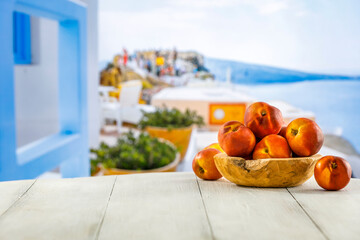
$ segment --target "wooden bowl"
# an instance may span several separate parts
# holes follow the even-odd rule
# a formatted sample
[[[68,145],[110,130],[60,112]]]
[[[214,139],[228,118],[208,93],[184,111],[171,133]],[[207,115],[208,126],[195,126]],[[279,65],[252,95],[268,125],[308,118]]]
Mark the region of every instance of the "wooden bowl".
[[[224,153],[220,153],[214,156],[216,167],[224,177],[235,184],[244,186],[263,187],[292,187],[300,185],[309,179],[313,175],[315,164],[322,156],[318,154],[309,157],[291,158],[274,158],[268,159],[248,160],[238,157],[232,157],[228,156]]]

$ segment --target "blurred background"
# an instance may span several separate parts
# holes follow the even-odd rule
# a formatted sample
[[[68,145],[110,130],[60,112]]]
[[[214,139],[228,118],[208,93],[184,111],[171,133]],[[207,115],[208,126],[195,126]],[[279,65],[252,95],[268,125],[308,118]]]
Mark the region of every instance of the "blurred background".
[[[217,129],[228,120],[243,121],[244,109],[254,101],[264,101],[281,109],[286,123],[296,118],[305,117],[315,120],[322,129],[325,136],[325,143],[321,153],[342,156],[351,163],[354,177],[360,177],[360,114],[359,110],[360,96],[360,2],[355,0],[336,1],[310,0],[293,1],[289,0],[225,0],[221,1],[205,0],[156,0],[150,1],[100,0],[63,1],[85,10],[86,16],[79,26],[86,29],[85,35],[81,35],[78,47],[85,46],[86,57],[81,59],[75,70],[85,66],[85,71],[76,88],[79,119],[78,126],[87,130],[75,130],[70,134],[78,134],[86,151],[72,160],[67,155],[51,162],[47,153],[61,146],[48,137],[69,135],[62,122],[68,113],[60,110],[67,93],[62,87],[63,82],[61,62],[62,47],[66,48],[61,34],[62,20],[50,18],[20,10],[11,10],[11,19],[4,16],[10,9],[1,9],[4,18],[0,26],[7,33],[0,39],[0,45],[8,41],[12,43],[13,96],[0,98],[3,116],[0,120],[1,130],[13,128],[15,139],[8,139],[6,134],[0,134],[0,150],[8,153],[0,155],[0,179],[5,180],[41,177],[51,178],[111,174],[120,174],[121,169],[150,171],[177,162],[168,169],[178,171],[192,171],[191,162],[196,153],[208,145],[217,142]],[[152,143],[149,136],[168,140],[166,144]],[[157,163],[149,162],[148,158],[153,159],[154,148],[159,154]],[[180,154],[178,162],[174,161],[176,153],[168,153],[167,146]],[[5,64],[1,64],[0,71],[11,69]],[[40,162],[35,166],[26,165],[29,161]],[[66,174],[70,166],[77,166],[71,173]],[[14,114],[7,107],[12,102]],[[14,124],[10,125],[11,116],[15,116]],[[42,148],[46,141],[50,148]],[[174,132],[184,128],[185,132]],[[147,132],[144,137],[140,132]]]

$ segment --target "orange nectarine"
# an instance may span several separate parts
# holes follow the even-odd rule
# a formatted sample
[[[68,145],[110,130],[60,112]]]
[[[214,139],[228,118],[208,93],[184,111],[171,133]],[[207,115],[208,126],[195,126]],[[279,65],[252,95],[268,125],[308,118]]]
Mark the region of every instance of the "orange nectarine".
[[[281,113],[279,109],[264,102],[256,102],[251,105],[246,109],[245,114],[245,118],[244,120],[245,126],[249,127],[255,135],[256,137],[261,139],[266,136],[272,134],[278,134],[281,128],[284,124],[283,118]]]
[[[224,153],[224,150],[220,147],[219,143],[213,143],[209,145],[203,149],[203,150],[211,148],[216,149]]]
[[[216,180],[222,177],[222,176],[217,169],[214,160],[214,156],[219,153],[221,153],[219,150],[211,148],[200,151],[200,152],[197,153],[193,160],[192,165],[193,170],[196,175],[200,178],[206,180]]]
[[[253,154],[253,159],[278,158],[290,158],[292,153],[290,148],[285,138],[279,135],[272,134],[263,138],[255,147]]]
[[[332,156],[325,156],[318,160],[317,164],[315,165],[314,174],[315,179],[319,185],[323,188],[327,190],[339,190],[343,188],[350,182],[352,171],[350,164],[344,159],[340,157]]]
[[[279,135],[285,138],[286,138],[286,130],[287,126],[285,125],[283,126],[282,127],[279,133],[277,134]]]
[[[244,157],[250,155],[253,150],[256,143],[256,139],[254,135],[250,129],[246,127],[241,123],[237,121],[229,121],[222,125],[219,130],[218,135],[218,140],[219,144],[224,151],[228,156],[233,156]]]
[[[286,130],[286,138],[293,152],[297,155],[301,157],[305,157],[310,156],[315,154],[319,151],[322,146],[324,141],[324,137],[322,131],[318,125],[313,121],[309,119],[305,118],[299,118],[292,121],[288,126]]]

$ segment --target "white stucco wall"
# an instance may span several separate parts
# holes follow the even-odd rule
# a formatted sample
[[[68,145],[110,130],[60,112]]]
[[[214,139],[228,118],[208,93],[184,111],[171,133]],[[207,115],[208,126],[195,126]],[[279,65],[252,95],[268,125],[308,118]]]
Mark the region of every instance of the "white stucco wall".
[[[32,41],[32,59],[33,63],[29,65],[15,65],[16,119],[17,125],[17,140],[18,148],[34,141],[55,133],[59,131],[58,110],[58,22],[46,19],[32,17],[31,21]],[[90,146],[97,146],[99,137],[99,109],[97,93],[98,80],[97,23],[97,0],[82,0],[88,4],[88,71],[87,75],[88,79],[88,100],[89,142]]]
[[[98,54],[98,0],[82,0],[88,4],[88,62],[87,61],[88,67],[88,113],[89,139],[89,143],[90,147],[97,147],[99,143],[100,126],[100,122],[99,109],[100,109],[98,96],[99,76],[98,61],[99,63]]]
[[[38,139],[55,133],[59,131],[58,118],[58,53],[57,49],[58,43],[58,27],[57,22],[45,19],[41,19],[32,17],[31,19],[32,57],[33,63],[29,65],[15,65],[15,72],[16,117],[17,129],[17,143],[19,147]]]

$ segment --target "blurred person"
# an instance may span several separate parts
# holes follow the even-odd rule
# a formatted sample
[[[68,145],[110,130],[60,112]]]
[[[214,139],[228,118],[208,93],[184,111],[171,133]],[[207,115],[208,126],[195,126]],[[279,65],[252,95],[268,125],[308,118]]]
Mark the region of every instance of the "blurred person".
[[[140,54],[140,56],[138,62],[138,66],[142,69],[146,68],[145,67],[145,60],[143,54]]]
[[[161,74],[161,72],[165,63],[165,61],[164,57],[160,55],[159,51],[157,51],[155,52],[156,60],[155,58],[156,71],[156,75],[159,77]]]
[[[141,68],[140,63],[141,57],[141,53],[137,51],[134,53],[135,58],[134,56],[136,63],[136,65],[140,68]]]
[[[177,55],[178,55],[176,48],[174,46],[172,57],[173,57],[173,61],[174,63],[177,59]]]
[[[123,49],[123,54],[124,52],[123,59],[123,65],[126,67],[128,60],[129,57],[128,54],[127,50],[124,48]]]
[[[172,52],[172,61],[173,71],[175,76],[179,76],[179,67],[177,63],[177,58],[178,54],[176,49],[175,46]]]
[[[145,67],[150,74],[152,71],[152,64],[150,59],[147,59],[146,62]]]

